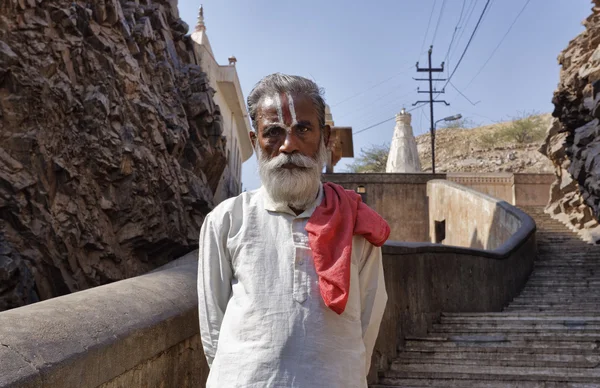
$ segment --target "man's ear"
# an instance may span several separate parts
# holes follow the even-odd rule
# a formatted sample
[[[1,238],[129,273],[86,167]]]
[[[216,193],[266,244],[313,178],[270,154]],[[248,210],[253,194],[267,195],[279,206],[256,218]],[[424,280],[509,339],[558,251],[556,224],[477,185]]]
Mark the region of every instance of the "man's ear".
[[[257,137],[255,132],[254,131],[250,131],[249,134],[250,140],[253,148],[256,149],[256,145]]]
[[[331,131],[331,129],[329,125],[325,125],[322,129],[323,133],[323,137],[326,147],[329,147],[329,143]]]

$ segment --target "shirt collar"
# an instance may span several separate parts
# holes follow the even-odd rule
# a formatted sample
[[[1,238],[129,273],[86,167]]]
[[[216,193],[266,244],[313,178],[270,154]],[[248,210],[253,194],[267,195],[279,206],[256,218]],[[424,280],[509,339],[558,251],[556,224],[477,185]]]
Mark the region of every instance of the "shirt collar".
[[[261,186],[261,191],[263,199],[263,203],[265,210],[270,211],[282,213],[286,213],[298,218],[309,218],[312,214],[318,205],[322,203],[323,197],[323,188],[322,183],[319,183],[318,193],[315,199],[302,213],[297,216],[294,212],[287,204],[277,203],[272,199],[264,186]]]

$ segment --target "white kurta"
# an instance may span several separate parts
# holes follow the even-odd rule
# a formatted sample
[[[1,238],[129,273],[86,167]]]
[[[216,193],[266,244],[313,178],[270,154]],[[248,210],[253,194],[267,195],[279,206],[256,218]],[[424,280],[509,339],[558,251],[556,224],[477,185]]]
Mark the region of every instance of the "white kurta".
[[[383,275],[381,250],[360,236],[353,236],[350,292],[346,310],[340,316],[327,307],[322,300],[305,226],[314,209],[323,200],[323,188],[311,207],[298,216],[288,207],[273,203],[263,188],[224,201],[207,216],[201,230],[200,238],[198,286],[200,329],[205,355],[211,368],[207,388],[257,387],[313,388],[317,387],[338,388],[365,387],[372,352],[387,299]]]

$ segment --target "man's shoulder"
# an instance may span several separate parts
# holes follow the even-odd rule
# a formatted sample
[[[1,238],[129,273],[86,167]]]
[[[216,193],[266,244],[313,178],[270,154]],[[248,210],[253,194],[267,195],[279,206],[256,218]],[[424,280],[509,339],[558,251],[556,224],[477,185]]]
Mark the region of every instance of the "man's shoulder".
[[[259,195],[260,189],[250,191],[241,193],[237,196],[229,198],[223,201],[214,208],[206,217],[216,217],[217,219],[221,219],[225,216],[232,213],[238,213],[243,212],[245,208],[257,206],[257,202],[260,200]]]

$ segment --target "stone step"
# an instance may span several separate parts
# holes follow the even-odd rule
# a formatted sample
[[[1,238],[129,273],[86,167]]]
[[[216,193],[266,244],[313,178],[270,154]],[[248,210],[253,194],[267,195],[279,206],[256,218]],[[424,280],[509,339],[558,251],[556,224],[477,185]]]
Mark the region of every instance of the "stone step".
[[[458,335],[473,334],[496,335],[504,334],[508,337],[517,336],[537,336],[545,338],[550,335],[557,336],[585,335],[591,339],[600,338],[600,325],[584,325],[580,324],[571,326],[558,324],[530,325],[488,325],[466,324],[456,324],[452,325],[444,324],[434,324],[430,332],[434,335]]]
[[[414,364],[419,363],[432,363],[450,365],[479,365],[483,364],[493,366],[529,366],[536,367],[540,366],[553,367],[571,367],[592,368],[597,366],[600,362],[600,354],[589,355],[573,354],[553,354],[537,353],[533,351],[517,353],[459,352],[425,352],[423,351],[417,352],[406,351],[399,354],[393,363],[403,364],[410,363]]]
[[[571,317],[571,314],[568,315],[559,313],[539,313],[527,314],[517,313],[495,312],[443,312],[439,315],[442,317],[449,318],[467,318],[471,317],[475,318],[494,319],[492,318],[505,319],[510,319],[510,317],[524,317],[532,319],[542,319],[551,318],[559,316],[566,317]],[[594,318],[600,316],[600,312],[595,312],[597,313],[585,314],[576,317],[590,318]]]
[[[538,337],[528,338],[519,337],[511,338],[505,335],[491,336],[487,335],[437,336],[431,335],[427,337],[407,337],[405,343],[404,350],[411,350],[436,349],[436,351],[443,348],[450,349],[459,349],[463,351],[470,348],[485,348],[487,352],[492,348],[504,351],[514,351],[514,349],[534,349],[591,350],[598,351],[600,342],[588,341],[583,341],[553,337],[543,338]]]
[[[600,388],[599,384],[574,383],[562,382],[550,382],[544,381],[538,382],[534,381],[514,380],[509,380],[499,381],[464,379],[459,380],[453,379],[440,379],[384,378],[380,384],[370,385],[369,388],[394,388],[398,387],[409,388],[467,388],[527,388]]]
[[[523,315],[500,313],[475,315],[479,313],[472,314],[474,313],[451,315],[444,314],[440,317],[440,321],[442,324],[465,323],[500,323],[511,322],[534,323],[547,323],[582,322],[600,324],[600,312],[596,315],[587,316],[553,315]]]
[[[542,304],[551,304],[580,303],[585,302],[596,303],[600,306],[600,298],[596,297],[586,297],[585,295],[575,296],[557,296],[550,298],[546,296],[520,296],[515,298],[514,302],[533,305]]]
[[[511,321],[489,321],[479,322],[475,321],[471,322],[451,322],[435,323],[431,326],[434,332],[446,332],[456,330],[472,330],[476,331],[487,330],[500,330],[510,332],[525,330],[529,331],[534,330],[546,330],[550,331],[573,330],[598,331],[600,334],[600,322],[597,321],[593,322],[582,320],[567,320],[558,322],[546,321],[534,321],[515,320]]]
[[[599,305],[596,303],[562,303],[558,302],[554,303],[550,302],[537,304],[532,304],[525,302],[514,301],[509,304],[506,309],[511,308],[526,307],[530,307],[534,306],[537,308],[551,308],[549,307],[558,308],[563,308],[570,311],[575,310],[586,310],[593,311],[598,309]]]
[[[580,368],[538,367],[488,366],[484,364],[474,367],[470,365],[463,366],[459,365],[455,365],[435,364],[431,363],[429,364],[392,364],[390,370],[384,373],[384,378],[383,382],[385,383],[387,378],[441,378],[495,380],[507,381],[514,380],[521,380],[592,383],[598,383],[600,380],[600,368]]]
[[[563,314],[566,312],[571,313],[575,315],[581,315],[586,313],[590,313],[590,310],[579,310],[575,309],[568,311],[561,310],[559,307],[555,308],[556,307],[543,307],[543,308],[528,306],[523,306],[517,307],[512,308],[507,306],[504,311],[507,312],[516,312],[525,314],[530,313],[541,313],[539,312],[550,313]]]
[[[527,285],[523,290],[521,294],[525,295],[528,293],[551,293],[556,294],[569,292],[577,294],[588,294],[591,296],[596,296],[600,295],[600,287],[575,286],[553,286],[531,285]]]

